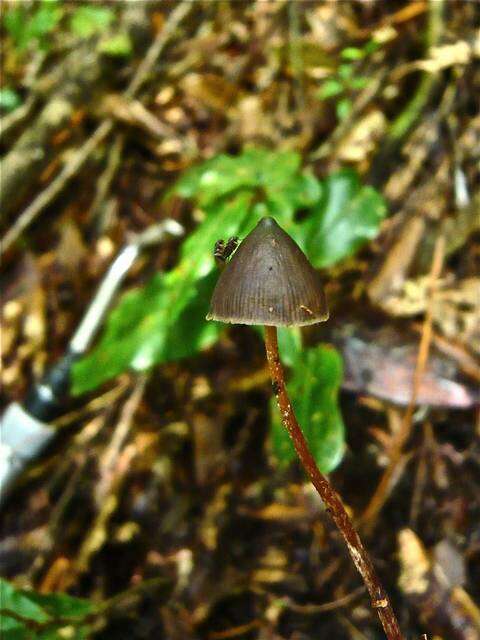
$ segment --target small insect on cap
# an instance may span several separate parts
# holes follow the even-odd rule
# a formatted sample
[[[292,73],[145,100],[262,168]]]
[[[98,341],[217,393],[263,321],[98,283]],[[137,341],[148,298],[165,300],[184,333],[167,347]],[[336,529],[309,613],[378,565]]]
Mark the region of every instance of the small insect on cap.
[[[276,222],[273,218],[267,217],[262,219],[241,244],[220,276],[212,297],[210,311],[206,319],[240,324],[285,326],[314,324],[328,319],[328,311],[324,292],[318,275],[296,243]]]

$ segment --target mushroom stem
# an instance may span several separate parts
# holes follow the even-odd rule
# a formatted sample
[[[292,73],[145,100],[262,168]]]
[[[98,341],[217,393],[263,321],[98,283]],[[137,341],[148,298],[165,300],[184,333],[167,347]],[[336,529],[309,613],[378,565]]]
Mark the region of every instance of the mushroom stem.
[[[372,606],[377,612],[388,640],[404,640],[388,596],[380,581],[369,556],[343,505],[342,501],[327,479],[319,470],[309,448],[295,415],[286,389],[283,369],[281,364],[278,350],[277,331],[276,326],[265,326],[265,341],[268,364],[277,401],[280,411],[283,425],[287,430],[303,467],[321,498],[344,539],[354,564],[361,575],[370,595]]]

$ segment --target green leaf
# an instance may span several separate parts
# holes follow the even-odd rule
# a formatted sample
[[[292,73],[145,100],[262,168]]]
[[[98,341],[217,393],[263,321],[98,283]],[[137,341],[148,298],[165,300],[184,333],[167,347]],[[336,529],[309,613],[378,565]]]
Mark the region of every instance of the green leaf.
[[[354,72],[354,67],[352,64],[346,63],[344,64],[340,64],[338,68],[338,77],[342,79],[343,80],[348,80],[353,76]]]
[[[21,103],[21,99],[18,93],[14,90],[8,87],[4,87],[0,89],[0,109],[7,113],[12,111],[16,109]]]
[[[97,347],[73,368],[73,392],[78,394],[93,388],[130,367],[139,371],[145,370],[158,363],[190,356],[212,344],[218,337],[222,325],[205,320],[212,291],[217,278],[212,252],[216,240],[221,236],[227,237],[239,234],[254,226],[256,219],[250,206],[252,194],[241,192],[224,201],[215,212],[210,212],[206,219],[183,243],[180,262],[176,268],[165,274],[158,274],[146,285],[125,295],[111,314],[101,340]]]
[[[300,327],[278,327],[277,332],[278,345],[281,356],[282,362],[285,366],[290,367],[295,364],[302,349],[302,341]]]
[[[48,40],[45,36],[49,35],[63,16],[63,8],[53,1],[43,0],[35,11],[31,12],[22,6],[18,6],[10,10],[5,13],[4,22],[5,27],[12,38],[17,48],[20,52],[26,49],[30,43],[36,40],[41,48],[47,49],[48,45]]]
[[[39,605],[53,618],[68,618],[70,622],[77,618],[81,620],[94,611],[95,607],[93,603],[89,600],[70,596],[65,593],[57,593],[43,594],[33,591],[27,592],[28,596],[31,600]]]
[[[318,93],[319,98],[323,99],[327,99],[338,95],[342,93],[344,89],[343,83],[338,80],[334,78],[332,78],[325,81],[322,85]]]
[[[132,54],[133,48],[131,40],[127,32],[120,32],[102,41],[99,46],[100,51],[106,55],[114,57],[127,57]]]
[[[45,44],[44,38],[53,31],[63,14],[63,9],[55,2],[44,0],[37,11],[33,15],[30,22],[30,28],[34,37]]]
[[[4,19],[3,21],[5,28],[19,50],[23,49],[28,43],[31,35],[27,34],[26,26],[28,22],[25,9],[21,6],[17,6],[7,11],[4,15]]]
[[[72,597],[63,593],[43,594],[33,591],[18,589],[5,580],[0,578],[1,611],[0,620],[0,627],[2,631],[2,640],[60,640],[63,636],[77,640],[82,640],[89,636],[89,627],[86,623],[86,617],[95,611],[95,605],[88,600]],[[61,630],[67,631],[69,635],[63,634]]]
[[[342,170],[327,177],[323,184],[322,196],[312,210],[312,214],[302,226],[306,251],[309,258],[315,267],[327,267],[354,254],[359,248],[378,234],[380,224],[386,214],[386,205],[382,196],[371,186],[362,186],[356,172],[352,170]]]
[[[349,85],[350,88],[356,90],[360,90],[364,88],[368,85],[368,78],[367,78],[363,76],[358,76],[360,77],[353,78],[350,80]]]
[[[310,209],[318,200],[321,193],[321,183],[315,177],[308,173],[296,174],[285,178],[281,185],[276,186],[272,183],[265,187],[265,192],[266,198],[263,204],[264,208],[259,210],[259,218],[263,216],[273,216],[286,232],[295,237],[296,234],[297,224],[294,219],[295,212],[300,209]]]
[[[364,50],[365,55],[369,55],[375,52],[381,47],[381,43],[375,40],[376,39],[372,39],[366,43],[363,47],[363,52]]]
[[[341,57],[346,60],[350,60],[354,61],[359,60],[365,57],[365,53],[363,49],[360,49],[356,47],[347,47],[341,51]]]
[[[266,193],[274,197],[277,189],[284,189],[284,185],[289,183],[293,178],[297,178],[300,165],[300,156],[292,152],[280,152],[274,153],[261,149],[247,149],[238,157],[221,154],[185,173],[175,186],[175,193],[185,198],[195,198],[200,207],[207,207],[217,200],[240,189],[259,190],[258,196]]]
[[[0,578],[1,610],[9,610],[21,617],[40,622],[46,622],[51,616],[44,611],[41,606],[34,601],[30,596],[30,592],[18,589],[2,578]],[[14,621],[6,619],[7,628],[15,626]]]
[[[345,430],[338,402],[338,392],[342,378],[342,360],[340,355],[335,349],[322,345],[299,352],[292,366],[292,376],[288,384],[288,389],[296,416],[319,468],[325,473],[332,471],[340,462],[343,456],[345,444]],[[276,401],[272,399],[271,407],[272,415],[272,445],[274,454],[281,465],[286,465],[296,458],[296,454],[287,432],[282,424]],[[284,354],[280,353],[282,360]]]
[[[70,19],[70,30],[76,35],[83,38],[87,38],[97,33],[101,33],[107,29],[115,18],[115,14],[110,8],[91,5],[84,5],[76,8]]]
[[[157,275],[143,287],[126,294],[110,315],[106,328],[96,348],[73,368],[73,392],[78,394],[94,388],[128,368],[141,371],[159,363],[191,356],[216,341],[224,324],[205,321],[213,288],[218,277],[212,254],[213,245],[220,237],[227,238],[234,235],[245,237],[263,215],[274,215],[286,230],[298,237],[298,224],[293,220],[296,209],[312,206],[320,196],[321,190],[318,180],[308,172],[300,173],[300,157],[294,153],[279,153],[250,148],[238,157],[220,155],[185,173],[171,192],[195,199],[202,207],[205,219],[183,243],[178,266],[167,273]]]
[[[337,102],[336,107],[336,113],[339,120],[344,120],[350,113],[352,109],[352,101],[348,98],[343,98]]]

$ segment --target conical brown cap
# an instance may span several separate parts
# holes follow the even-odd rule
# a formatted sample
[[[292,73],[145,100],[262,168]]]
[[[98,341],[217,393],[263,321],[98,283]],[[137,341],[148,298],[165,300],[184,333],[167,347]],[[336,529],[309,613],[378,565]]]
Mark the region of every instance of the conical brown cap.
[[[298,246],[287,233],[282,230],[273,218],[267,217],[262,219],[249,235],[245,238],[220,276],[212,297],[210,311],[206,318],[225,322],[254,325],[258,324],[279,326],[288,325],[306,325],[320,322],[328,319],[328,311],[324,292],[318,275]]]

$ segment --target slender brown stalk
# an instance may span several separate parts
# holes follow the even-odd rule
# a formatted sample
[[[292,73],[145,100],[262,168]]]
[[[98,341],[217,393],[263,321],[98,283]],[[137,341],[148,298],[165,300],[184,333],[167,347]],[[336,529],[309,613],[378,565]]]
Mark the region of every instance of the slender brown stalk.
[[[371,597],[372,606],[377,612],[388,640],[404,640],[388,596],[381,583],[370,558],[359,537],[346,511],[340,498],[324,475],[320,472],[312,455],[296,418],[286,389],[283,369],[279,357],[276,326],[265,326],[265,341],[267,358],[273,385],[283,424],[287,430],[292,440],[298,456],[307,474],[326,506],[328,512],[343,536],[349,552],[356,567],[362,577]]]

